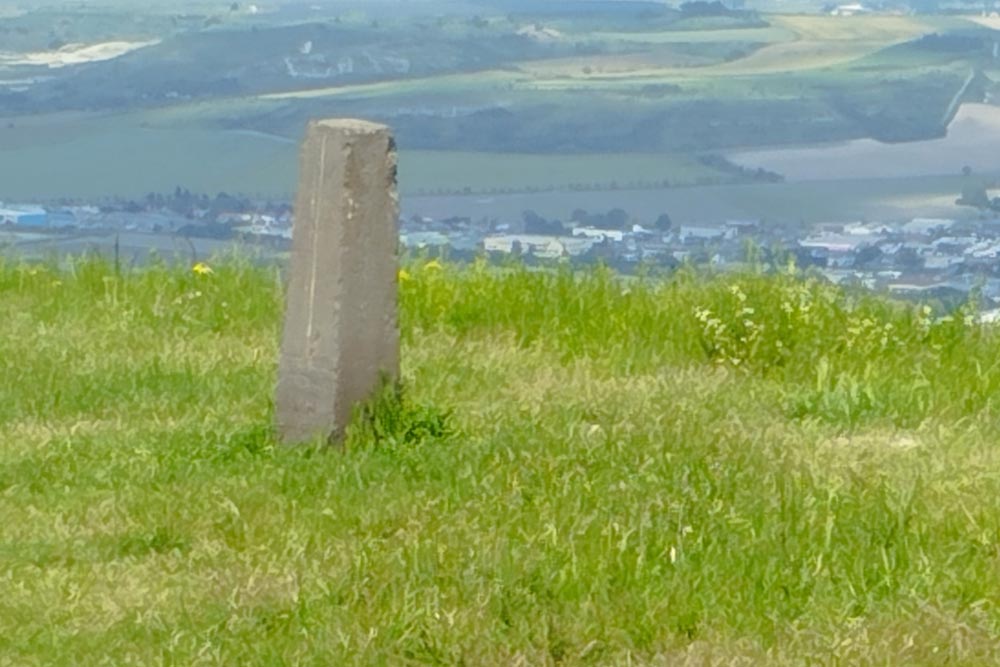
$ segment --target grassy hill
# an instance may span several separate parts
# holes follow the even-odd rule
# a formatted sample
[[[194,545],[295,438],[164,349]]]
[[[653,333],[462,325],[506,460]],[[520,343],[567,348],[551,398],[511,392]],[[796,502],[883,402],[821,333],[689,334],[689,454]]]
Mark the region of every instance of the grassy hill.
[[[165,267],[121,274],[104,264],[80,260],[65,268],[0,263],[0,665],[656,664],[988,665],[1000,658],[1000,541],[998,415],[1000,337],[964,310],[942,320],[926,310],[788,275],[709,277],[686,274],[625,282],[604,271],[580,274],[413,263],[400,273],[405,392],[403,402],[383,401],[373,424],[357,422],[344,450],[276,447],[269,432],[283,286],[279,272],[230,258],[206,275]]]

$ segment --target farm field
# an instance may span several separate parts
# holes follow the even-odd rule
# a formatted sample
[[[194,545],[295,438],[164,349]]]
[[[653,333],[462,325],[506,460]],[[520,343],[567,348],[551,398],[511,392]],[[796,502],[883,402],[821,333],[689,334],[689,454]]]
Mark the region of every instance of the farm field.
[[[977,172],[993,172],[1000,169],[1000,107],[984,105],[964,105],[949,126],[946,138],[915,142],[889,144],[863,139],[841,144],[795,147],[733,153],[728,156],[732,161],[750,168],[762,168],[782,174],[790,181],[811,180],[835,180],[865,178],[901,178],[933,174],[960,173],[965,166]]]
[[[683,155],[641,155],[534,156],[402,150],[399,181],[406,213],[439,216],[465,215],[519,219],[525,208],[563,219],[574,209],[605,210],[618,206],[637,216],[654,218],[666,211],[678,221],[703,222],[754,217],[768,220],[818,222],[839,219],[899,219],[921,215],[965,217],[973,212],[953,204],[963,185],[959,175],[853,181],[689,187],[699,179],[727,178]],[[49,134],[45,123],[34,126],[50,145],[39,145],[28,139],[23,127],[16,146],[0,153],[0,200],[78,198],[91,199],[114,195],[133,197],[184,187],[278,198],[289,198],[296,186],[296,144],[290,140],[244,133],[132,126],[128,131],[119,118],[76,120],[62,131]],[[620,190],[502,194],[503,189],[545,189],[614,181]],[[671,189],[630,191],[629,184],[635,181],[659,181],[670,180]],[[456,194],[466,187],[477,196],[431,196],[440,189]],[[224,163],[217,154],[227,155]]]
[[[238,130],[225,131],[185,124],[151,124],[143,115],[114,115],[98,116],[86,114],[16,120],[14,128],[0,128],[0,198],[56,199],[62,197],[91,199],[106,196],[139,197],[179,186],[213,193],[224,192],[286,198],[295,192],[297,168],[297,139]],[[560,189],[579,186],[609,188],[612,184],[622,187],[641,182],[659,185],[666,181],[675,186],[731,181],[732,177],[684,155],[528,155],[409,150],[403,149],[400,158],[400,190],[405,194],[472,191],[476,192]]]
[[[644,44],[675,43],[725,43],[738,42],[767,43],[788,41],[795,38],[795,32],[780,27],[770,26],[759,28],[738,28],[691,31],[646,31],[608,32],[596,31],[592,33],[594,38],[606,42],[628,42]]]
[[[10,143],[0,147],[0,198],[49,200],[63,197],[95,200],[107,196],[140,197],[149,192],[164,192],[177,186],[194,187],[203,192],[235,192],[272,197],[284,197],[295,190],[295,146],[266,137],[194,127],[182,128],[143,128],[135,117],[127,115],[88,116],[54,118],[49,122],[23,123],[19,118],[13,128],[0,128],[0,142],[10,136]]]
[[[976,217],[975,209],[954,205],[963,187],[963,177],[956,175],[897,179],[873,179],[695,187],[664,190],[624,190],[609,192],[552,192],[494,195],[403,197],[401,204],[406,215],[418,214],[441,218],[460,216],[520,219],[523,211],[529,209],[549,218],[566,219],[576,207],[595,212],[621,207],[640,220],[652,221],[665,211],[677,223],[722,223],[728,220],[757,219],[770,223],[810,224],[856,220],[905,220],[921,216],[961,219]],[[982,176],[1000,177],[1000,169]]]
[[[525,191],[597,186],[596,189],[627,188],[639,182],[658,187],[666,181],[673,187],[689,186],[702,182],[723,182],[733,177],[683,155],[619,154],[549,155],[405,151],[400,155],[400,183],[403,191],[410,194],[433,193],[435,189],[444,187],[452,192],[460,192],[466,188],[474,192],[487,193],[506,190]]]
[[[79,261],[64,269],[0,261],[0,469],[0,651],[11,664],[482,664],[822,664],[883,665],[995,664],[1000,657],[1000,582],[994,560],[1000,535],[996,361],[1000,347],[997,330],[892,302],[792,276],[676,276],[623,283],[609,273],[494,271],[478,266],[409,264],[401,286],[404,399],[381,402],[375,423],[356,420],[343,450],[277,447],[270,432],[282,293],[278,272],[230,258],[213,261],[211,274],[164,268],[118,273],[110,266]]]
[[[728,62],[715,63],[700,67],[675,67],[657,62],[655,48],[645,56],[637,54],[624,61],[630,67],[609,67],[605,59],[578,59],[571,69],[560,62],[539,62],[522,65],[521,69],[533,77],[536,87],[548,89],[573,85],[566,81],[547,81],[545,75],[552,75],[561,79],[600,79],[611,76],[644,80],[655,77],[665,80],[725,76],[746,76],[817,70],[851,62],[890,46],[934,32],[937,28],[933,19],[918,19],[903,17],[776,16],[771,18],[772,26],[768,28],[749,28],[744,31],[731,29],[696,31],[695,43],[720,42],[762,44],[761,48]],[[631,33],[623,40],[632,43],[663,44],[685,39],[686,31],[671,32]],[[598,34],[609,41],[617,39],[618,35]]]
[[[766,28],[634,31],[623,33],[594,32],[580,35],[609,46],[621,44],[648,48],[627,50],[622,54],[583,56],[520,62],[514,69],[502,69],[364,84],[338,85],[262,95],[264,99],[302,99],[359,95],[372,96],[400,95],[420,90],[445,92],[455,88],[503,87],[528,90],[570,88],[577,80],[594,82],[599,86],[605,77],[629,80],[636,84],[648,83],[651,79],[684,80],[739,75],[761,75],[816,70],[846,63],[947,27],[962,26],[961,21],[940,18],[880,17],[779,16],[768,17],[773,25]],[[677,44],[685,45],[725,44],[761,46],[729,61],[679,67],[671,64],[662,47]]]
[[[523,210],[532,209],[551,217],[565,218],[573,209],[606,210],[618,206],[637,216],[654,218],[666,211],[678,221],[703,222],[752,217],[775,221],[818,222],[840,219],[899,219],[922,215],[965,217],[973,211],[953,205],[962,187],[959,169],[948,169],[950,176],[875,177],[841,182],[691,186],[701,180],[718,182],[730,178],[684,155],[623,154],[570,156],[413,151],[402,149],[399,179],[405,212],[437,216],[467,215],[519,219]],[[91,199],[114,195],[133,197],[183,187],[277,198],[289,198],[296,186],[296,140],[235,131],[195,130],[169,124],[143,126],[136,116],[83,116],[20,120],[15,130],[0,129],[0,135],[11,139],[0,155],[0,200],[76,198]],[[597,183],[609,188],[613,181],[619,190],[503,194],[504,190],[564,188]],[[630,183],[671,181],[671,189],[631,191]],[[437,192],[459,193],[468,187],[474,196],[432,196]],[[977,173],[997,175],[998,169],[977,169]],[[788,169],[789,178],[798,182],[797,172]],[[931,162],[927,171],[938,171],[938,163]],[[767,163],[779,171],[785,164]],[[831,166],[830,178],[838,175]]]

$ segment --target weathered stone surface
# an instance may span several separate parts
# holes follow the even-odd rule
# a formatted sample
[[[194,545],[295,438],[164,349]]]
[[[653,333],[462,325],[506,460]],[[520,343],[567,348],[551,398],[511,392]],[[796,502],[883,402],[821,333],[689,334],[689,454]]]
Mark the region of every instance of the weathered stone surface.
[[[369,398],[385,379],[396,380],[399,372],[399,338],[397,320],[397,234],[396,153],[389,128],[359,120],[327,120],[310,122],[301,152],[299,190],[296,202],[292,257],[276,399],[276,421],[280,440],[289,445],[322,436],[335,442],[348,424],[355,405]]]

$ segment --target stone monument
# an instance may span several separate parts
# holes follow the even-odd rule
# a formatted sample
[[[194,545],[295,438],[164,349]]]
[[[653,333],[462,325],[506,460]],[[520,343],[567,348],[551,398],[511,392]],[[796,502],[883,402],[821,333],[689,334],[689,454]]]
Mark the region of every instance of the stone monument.
[[[356,405],[369,399],[385,383],[399,379],[399,337],[397,320],[398,210],[395,143],[388,127],[358,120],[326,120],[310,122],[301,151],[299,192],[296,198],[290,275],[276,395],[276,420],[279,439],[288,445],[321,437],[335,443],[341,438]]]

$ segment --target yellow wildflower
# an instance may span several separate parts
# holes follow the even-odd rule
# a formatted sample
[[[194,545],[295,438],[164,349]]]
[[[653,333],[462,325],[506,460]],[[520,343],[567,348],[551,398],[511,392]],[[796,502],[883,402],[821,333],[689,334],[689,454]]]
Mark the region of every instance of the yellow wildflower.
[[[411,274],[405,269],[400,269],[398,272],[398,282],[406,282],[412,280]]]
[[[437,259],[433,259],[427,263],[424,267],[426,270],[435,271],[439,271],[443,270],[443,266]]]
[[[209,266],[202,262],[198,262],[192,267],[192,271],[198,275],[208,275],[214,273],[213,269]]]

